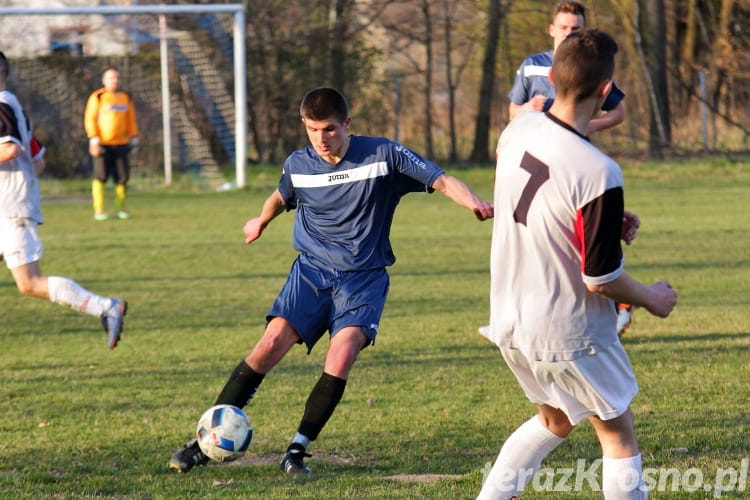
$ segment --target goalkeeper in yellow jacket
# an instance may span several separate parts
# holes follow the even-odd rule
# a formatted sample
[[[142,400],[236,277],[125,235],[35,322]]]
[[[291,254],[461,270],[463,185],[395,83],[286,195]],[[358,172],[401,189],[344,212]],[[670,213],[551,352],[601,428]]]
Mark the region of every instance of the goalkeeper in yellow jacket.
[[[137,150],[139,138],[135,108],[128,94],[119,89],[119,71],[111,67],[105,70],[102,77],[103,87],[93,92],[88,99],[84,114],[84,127],[89,140],[89,153],[92,159],[93,175],[92,190],[94,218],[99,221],[108,219],[109,215],[104,208],[104,197],[105,185],[109,177],[113,178],[115,184],[116,210],[115,216],[119,219],[127,219],[131,216],[125,209],[130,166],[128,158],[130,153]]]

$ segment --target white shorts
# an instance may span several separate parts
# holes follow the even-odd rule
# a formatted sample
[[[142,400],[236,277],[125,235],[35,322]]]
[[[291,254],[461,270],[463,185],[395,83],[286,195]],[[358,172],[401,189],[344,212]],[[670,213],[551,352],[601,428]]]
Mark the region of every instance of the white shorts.
[[[586,355],[571,361],[528,361],[520,350],[507,347],[500,347],[502,355],[530,401],[536,404],[543,404],[559,409],[565,413],[573,426],[594,414],[603,420],[610,420],[623,414],[629,407],[639,388],[627,354],[619,340],[607,349],[592,355]]]
[[[37,223],[32,220],[24,218],[15,218],[11,219],[0,219],[0,255],[5,261],[8,268],[11,269],[40,260],[42,256],[42,243],[38,235],[37,228]]]

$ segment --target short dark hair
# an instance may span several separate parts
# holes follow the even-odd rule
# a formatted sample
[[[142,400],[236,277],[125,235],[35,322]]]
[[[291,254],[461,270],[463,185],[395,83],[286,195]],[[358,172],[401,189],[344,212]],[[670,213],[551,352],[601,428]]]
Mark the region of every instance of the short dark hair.
[[[614,39],[605,32],[595,29],[584,29],[570,34],[558,47],[554,55],[551,72],[555,87],[555,93],[561,97],[574,98],[575,102],[579,102],[593,95],[601,83],[612,78],[615,66],[615,55],[618,51],[618,47]]]
[[[0,78],[5,79],[9,76],[10,70],[10,65],[6,57],[2,51],[0,51]]]
[[[342,123],[349,117],[349,106],[344,96],[337,89],[326,87],[321,87],[309,91],[304,97],[300,105],[300,115],[303,118],[319,121],[330,119],[335,119]]]
[[[556,3],[553,9],[552,14],[552,20],[560,13],[565,13],[582,16],[585,24],[586,16],[586,10],[585,6],[581,3],[576,1],[566,0],[561,0]]]

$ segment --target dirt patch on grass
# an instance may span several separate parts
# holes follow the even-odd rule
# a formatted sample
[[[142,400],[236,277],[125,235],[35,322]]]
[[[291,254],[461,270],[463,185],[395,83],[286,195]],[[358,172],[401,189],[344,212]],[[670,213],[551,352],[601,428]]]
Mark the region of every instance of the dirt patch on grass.
[[[397,474],[395,475],[388,476],[384,479],[405,482],[432,483],[447,479],[460,479],[464,476],[453,474]]]
[[[384,476],[385,480],[398,481],[408,483],[433,483],[444,480],[455,480],[462,479],[464,476],[457,474],[405,474],[399,474]],[[281,454],[247,454],[234,461],[225,464],[229,466],[266,466],[270,465],[277,466],[281,459]],[[315,454],[310,463],[313,468],[315,461],[323,462],[332,464],[352,466],[363,464],[352,457],[348,457],[339,455],[323,454]]]
[[[252,465],[256,466],[261,465],[278,465],[282,458],[282,454],[266,454],[262,455],[254,454],[247,454],[234,461],[228,463],[228,465],[238,465],[243,466]],[[355,465],[356,463],[354,459],[350,457],[343,457],[338,455],[320,454],[315,454],[311,462],[320,461],[328,463],[344,465]]]

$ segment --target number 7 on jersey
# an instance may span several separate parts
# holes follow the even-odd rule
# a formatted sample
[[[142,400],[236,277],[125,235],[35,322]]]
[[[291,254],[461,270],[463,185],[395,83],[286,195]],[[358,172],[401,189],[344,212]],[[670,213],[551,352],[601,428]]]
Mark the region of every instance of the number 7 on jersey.
[[[538,159],[527,152],[525,152],[520,164],[520,167],[529,172],[530,176],[524,188],[514,212],[514,220],[519,223],[526,225],[528,212],[532,201],[542,184],[549,179],[549,167]]]

